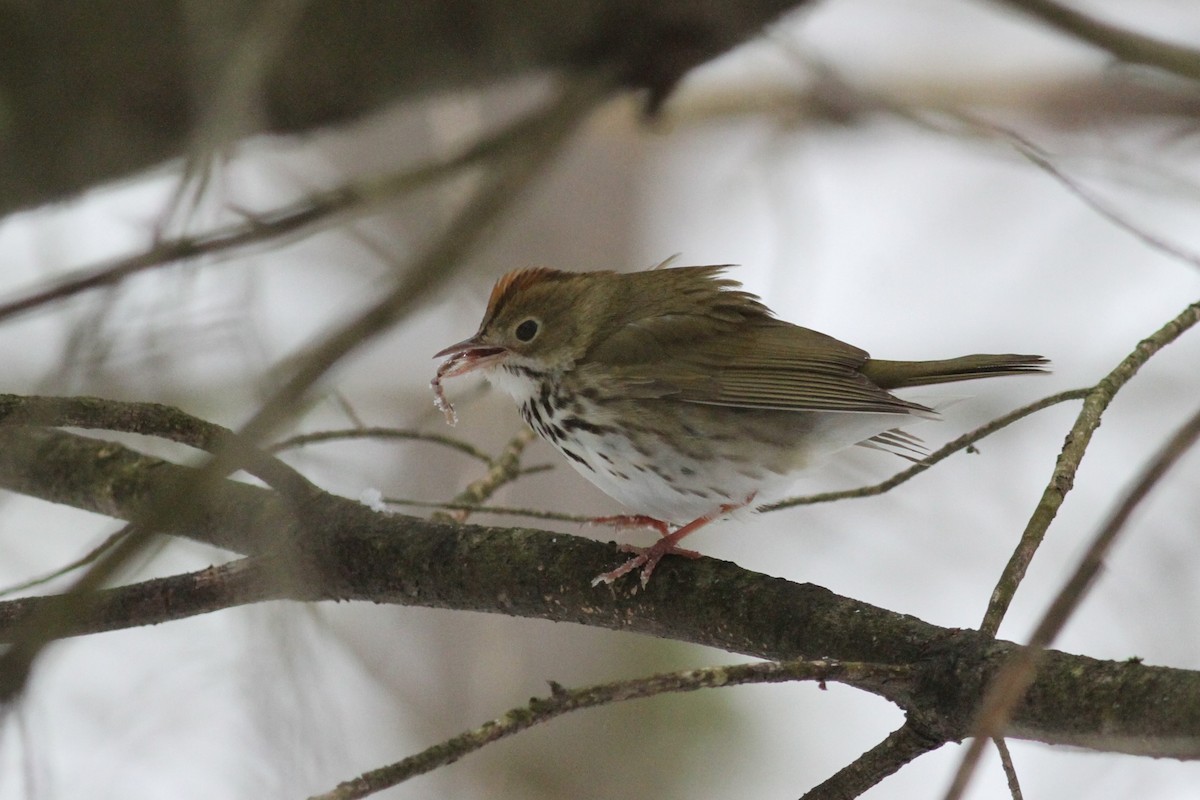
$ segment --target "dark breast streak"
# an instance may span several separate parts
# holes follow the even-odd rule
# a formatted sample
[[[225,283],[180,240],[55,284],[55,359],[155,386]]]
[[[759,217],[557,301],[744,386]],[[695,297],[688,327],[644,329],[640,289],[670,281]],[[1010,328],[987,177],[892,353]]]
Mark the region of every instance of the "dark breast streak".
[[[562,418],[569,404],[569,399],[553,390],[549,381],[541,380],[538,396],[528,398],[521,404],[520,411],[522,417],[540,436],[548,441],[565,456],[592,471],[596,469],[573,448],[578,447],[575,437],[567,434],[568,423],[591,424],[574,417]]]

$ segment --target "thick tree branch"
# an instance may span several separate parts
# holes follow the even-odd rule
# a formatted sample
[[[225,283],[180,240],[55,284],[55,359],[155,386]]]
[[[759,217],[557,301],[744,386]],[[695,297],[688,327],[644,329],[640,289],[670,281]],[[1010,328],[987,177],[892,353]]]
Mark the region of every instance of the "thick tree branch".
[[[202,496],[177,533],[249,554],[266,554],[245,568],[257,570],[267,585],[262,598],[358,600],[497,613],[643,633],[770,659],[824,658],[912,667],[912,679],[864,680],[854,684],[922,715],[923,735],[948,742],[965,737],[985,686],[1017,647],[972,631],[946,629],[834,594],[822,588],[759,575],[715,559],[664,563],[647,591],[592,589],[589,577],[613,565],[613,546],[560,533],[431,522],[406,516],[379,514],[346,499],[322,494],[305,508],[309,517],[301,530],[280,498],[272,491],[223,480]],[[1015,709],[1009,737],[1147,755],[1200,759],[1200,673],[1128,662],[1109,662],[1049,651],[1025,700]],[[0,429],[0,486],[120,518],[134,516],[165,482],[186,481],[196,471],[140,455],[117,445],[50,429]],[[11,637],[12,626],[0,624],[0,635]],[[284,539],[286,547],[263,551]]]
[[[470,0],[450,3],[396,3],[385,0],[310,0],[283,34],[275,30],[261,36],[265,58],[245,58],[257,44],[248,38],[268,6],[259,0],[223,3],[213,14],[190,14],[185,0],[96,0],[83,4],[0,5],[0,94],[4,103],[4,135],[0,137],[0,214],[70,196],[84,189],[182,157],[216,119],[232,127],[216,134],[237,137],[263,133],[296,133],[351,120],[394,100],[467,86],[481,87],[510,75],[618,69],[624,83],[664,95],[684,72],[747,39],[799,2],[792,0],[694,3],[689,0]],[[254,69],[251,75],[231,68],[235,60]]]

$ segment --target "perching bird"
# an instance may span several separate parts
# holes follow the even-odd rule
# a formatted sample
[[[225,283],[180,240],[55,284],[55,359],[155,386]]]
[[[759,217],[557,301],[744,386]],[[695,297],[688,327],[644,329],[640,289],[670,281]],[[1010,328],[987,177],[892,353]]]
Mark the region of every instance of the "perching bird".
[[[1047,359],[1034,355],[971,355],[939,361],[884,361],[833,337],[777,319],[759,299],[722,274],[726,266],[697,266],[622,273],[608,271],[577,273],[541,268],[512,271],[495,284],[477,334],[435,354],[444,360],[433,382],[439,406],[452,413],[441,392],[441,379],[479,370],[517,401],[524,419],[590,481],[636,513],[605,521],[654,527],[663,537],[651,547],[622,547],[636,556],[594,582],[610,582],[640,566],[643,586],[665,554],[698,555],[675,545],[695,529],[756,499],[786,492],[797,474],[822,457],[855,444],[902,450],[914,440],[897,430],[911,417],[936,418],[933,409],[890,394],[894,389],[993,376],[1040,372]]]

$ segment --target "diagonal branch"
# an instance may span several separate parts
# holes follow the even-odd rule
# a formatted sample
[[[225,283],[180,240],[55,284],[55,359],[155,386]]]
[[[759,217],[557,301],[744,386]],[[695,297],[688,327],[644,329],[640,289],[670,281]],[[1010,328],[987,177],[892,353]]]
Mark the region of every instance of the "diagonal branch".
[[[257,462],[262,457],[255,446],[294,413],[312,386],[344,357],[378,336],[416,308],[420,301],[446,278],[509,207],[513,197],[527,187],[569,137],[579,122],[614,89],[615,77],[608,69],[568,79],[557,97],[527,117],[529,124],[518,148],[493,163],[480,188],[433,245],[380,300],[317,342],[297,359],[291,374],[249,419],[236,436],[230,437],[189,482],[169,487],[143,505],[120,542],[86,570],[69,593],[91,591],[144,548],[157,533],[179,523],[179,516],[190,516],[201,498],[232,472]],[[0,656],[0,676],[6,697],[19,689],[45,638],[35,633]],[[300,523],[307,523],[307,514],[296,514]]]
[[[945,740],[930,738],[920,733],[910,719],[902,726],[889,734],[886,738],[829,778],[804,794],[800,800],[841,800],[845,798],[857,798],[869,789],[913,760],[945,744]]]
[[[298,500],[316,489],[304,476],[287,464],[239,441],[237,435],[227,428],[196,417],[171,406],[157,403],[122,401],[91,397],[23,396],[0,393],[0,425],[71,427],[135,433],[169,440],[211,453],[219,453],[237,447],[243,458],[246,471],[288,496]]]
[[[988,740],[1002,735],[1015,708],[1034,680],[1040,661],[1085,596],[1103,565],[1103,561],[1134,511],[1171,468],[1200,438],[1200,410],[1175,433],[1148,465],[1091,542],[1084,556],[1042,617],[1027,646],[1017,650],[989,686],[974,726],[972,742],[964,754],[951,786],[945,800],[958,800],[964,793]]]
[[[493,134],[447,158],[388,175],[346,183],[333,189],[316,193],[275,209],[247,216],[243,221],[198,234],[159,241],[143,252],[80,269],[43,288],[35,289],[0,305],[0,321],[94,289],[110,286],[141,272],[199,258],[222,256],[246,248],[289,237],[295,238],[313,235],[356,216],[367,214],[387,201],[496,158],[505,158],[528,147],[528,136],[546,121],[543,116],[536,114],[522,117]]]
[[[1102,48],[1118,58],[1128,62],[1156,67],[1193,80],[1200,80],[1200,50],[1170,43],[1104,22],[1051,0],[996,0],[1002,4],[1021,11],[1081,40]]]
[[[1150,358],[1200,321],[1200,301],[1188,306],[1174,318],[1144,340],[1090,391],[1076,420],[1067,436],[1050,479],[1013,553],[1005,567],[992,594],[980,628],[984,633],[995,635],[1032,559],[1074,482],[1075,475],[1105,411],[1117,393]]]

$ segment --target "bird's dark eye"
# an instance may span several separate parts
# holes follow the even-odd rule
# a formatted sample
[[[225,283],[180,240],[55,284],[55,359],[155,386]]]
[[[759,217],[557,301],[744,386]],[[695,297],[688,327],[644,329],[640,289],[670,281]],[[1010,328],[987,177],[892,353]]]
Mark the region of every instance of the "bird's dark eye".
[[[539,330],[539,326],[537,321],[533,319],[526,319],[517,326],[515,330],[515,335],[517,339],[523,342],[529,342],[535,337]]]

